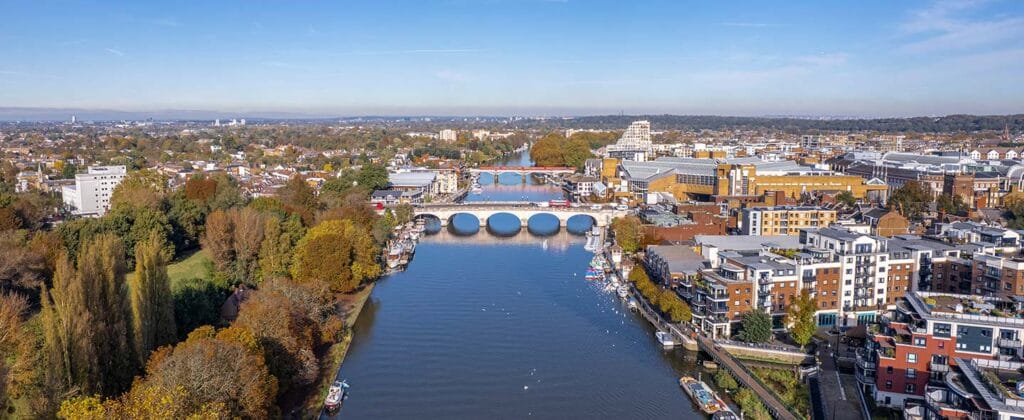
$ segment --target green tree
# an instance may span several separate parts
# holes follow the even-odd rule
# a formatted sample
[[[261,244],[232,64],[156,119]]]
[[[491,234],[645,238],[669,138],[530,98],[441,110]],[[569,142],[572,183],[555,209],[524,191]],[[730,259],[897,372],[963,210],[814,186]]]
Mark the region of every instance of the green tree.
[[[836,201],[839,203],[844,205],[848,207],[852,207],[856,205],[857,200],[855,196],[849,191],[843,191],[836,196]]]
[[[376,164],[366,164],[360,169],[356,178],[358,185],[367,191],[367,194],[375,190],[385,189],[389,183],[388,172],[384,166]]]
[[[559,133],[550,133],[535,142],[533,146],[530,150],[530,157],[539,166],[569,166],[577,168],[581,168],[587,159],[593,156],[589,144],[585,139],[574,137],[568,140]]]
[[[614,219],[611,226],[615,237],[616,243],[622,248],[623,252],[630,253],[636,252],[640,249],[644,236],[644,232],[641,220],[633,215]]]
[[[919,220],[932,202],[932,195],[928,186],[917,181],[909,181],[899,188],[892,191],[887,202],[889,208],[897,211],[909,219]]]
[[[134,348],[140,366],[144,365],[150,353],[158,347],[173,343],[177,333],[174,314],[174,300],[170,288],[170,283],[162,250],[162,243],[159,235],[153,234],[150,239],[136,247],[136,260],[135,275],[129,285],[130,289]]]
[[[190,278],[174,283],[173,292],[175,323],[177,327],[177,338],[182,339],[199,326],[216,324],[220,318],[220,308],[227,299],[229,290],[213,282],[199,278]]]
[[[947,195],[949,194],[943,194],[936,198],[936,207],[938,211],[953,215],[957,215],[966,214],[968,207],[961,196],[958,194]]]
[[[266,218],[265,235],[259,254],[259,266],[261,279],[265,280],[284,277],[290,277],[290,267],[292,255],[297,242],[305,235],[305,230],[299,217],[294,214],[283,219],[275,216]]]
[[[789,328],[789,332],[794,341],[801,346],[801,349],[810,342],[815,332],[817,327],[815,319],[815,313],[817,309],[817,304],[815,298],[811,296],[810,291],[804,288],[798,297],[789,306],[787,310],[786,322]]]
[[[296,246],[292,267],[292,276],[296,281],[303,282],[318,280],[326,282],[337,291],[348,292],[357,288],[362,282],[376,278],[381,274],[381,266],[377,260],[380,250],[366,229],[356,226],[349,220],[327,220],[309,230]]]
[[[734,397],[734,400],[741,406],[743,417],[755,420],[771,420],[772,418],[766,407],[764,405],[760,398],[747,388],[740,388]]]
[[[738,336],[739,339],[751,343],[764,343],[769,341],[772,336],[772,324],[771,317],[764,311],[754,309],[747,312],[743,315],[742,326],[742,330]]]

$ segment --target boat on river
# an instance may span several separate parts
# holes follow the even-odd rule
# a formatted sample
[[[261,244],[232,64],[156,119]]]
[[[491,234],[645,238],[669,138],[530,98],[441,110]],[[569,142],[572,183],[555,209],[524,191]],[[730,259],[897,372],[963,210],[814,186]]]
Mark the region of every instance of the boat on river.
[[[712,415],[724,411],[731,412],[728,407],[707,384],[687,375],[679,379],[679,384],[701,410],[707,414]]]
[[[625,285],[621,285],[617,287],[617,293],[619,297],[624,299],[628,297],[629,293],[628,289]]]
[[[664,347],[674,347],[676,344],[673,337],[671,333],[667,332],[659,331],[655,331],[655,337],[660,344]]]
[[[347,399],[348,395],[349,386],[345,380],[340,381],[335,381],[329,389],[327,396],[325,397],[324,408],[329,415],[335,415],[340,409],[345,399]]]

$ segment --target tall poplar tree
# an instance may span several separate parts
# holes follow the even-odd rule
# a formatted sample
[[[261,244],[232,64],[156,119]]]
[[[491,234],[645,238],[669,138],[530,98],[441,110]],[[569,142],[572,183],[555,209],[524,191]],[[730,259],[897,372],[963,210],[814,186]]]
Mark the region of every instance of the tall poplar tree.
[[[147,241],[136,247],[136,260],[135,275],[130,285],[130,299],[132,318],[132,335],[135,353],[140,367],[144,365],[151,352],[160,346],[173,343],[176,335],[176,328],[174,314],[174,303],[165,261],[162,253],[163,239],[154,232]]]

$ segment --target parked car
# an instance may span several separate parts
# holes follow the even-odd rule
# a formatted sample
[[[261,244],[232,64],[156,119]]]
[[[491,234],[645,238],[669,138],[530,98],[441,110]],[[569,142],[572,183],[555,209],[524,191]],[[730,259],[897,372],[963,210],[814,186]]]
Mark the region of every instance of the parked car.
[[[589,207],[593,210],[600,210],[602,209],[602,205],[600,204],[594,204]]]
[[[628,206],[624,204],[620,204],[615,207],[616,210],[623,211],[629,210],[629,208]]]

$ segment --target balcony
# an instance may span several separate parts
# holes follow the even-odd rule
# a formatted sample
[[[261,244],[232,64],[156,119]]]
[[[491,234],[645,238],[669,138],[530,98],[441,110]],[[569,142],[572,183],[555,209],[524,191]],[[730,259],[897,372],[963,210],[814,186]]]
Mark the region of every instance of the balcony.
[[[950,368],[948,364],[931,362],[929,364],[929,371],[934,372],[939,372],[944,373],[949,372]]]
[[[865,385],[875,385],[875,375],[874,371],[865,371],[858,368],[855,372],[855,376],[858,382]]]
[[[856,354],[856,361],[857,367],[861,369],[872,370],[876,369],[877,365],[864,351],[858,351]]]
[[[997,347],[1017,349],[1022,347],[1022,342],[1020,339],[1002,338],[997,339]]]

